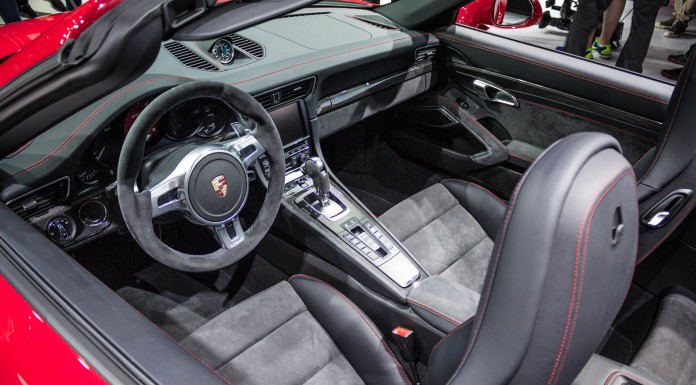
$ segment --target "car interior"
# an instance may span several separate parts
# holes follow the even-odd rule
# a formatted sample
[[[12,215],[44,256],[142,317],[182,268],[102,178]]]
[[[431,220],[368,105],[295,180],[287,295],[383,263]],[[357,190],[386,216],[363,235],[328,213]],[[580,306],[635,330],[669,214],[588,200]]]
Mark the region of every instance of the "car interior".
[[[259,22],[248,17],[243,28],[221,34],[214,24],[194,23],[164,39],[145,73],[52,124],[0,160],[0,240],[14,262],[1,261],[3,275],[35,281],[37,293],[61,293],[37,309],[62,308],[52,318],[79,318],[66,328],[89,363],[105,355],[121,365],[93,364],[114,382],[266,384],[597,384],[696,384],[696,223],[692,214],[696,198],[696,139],[690,107],[696,103],[694,58],[689,59],[675,88],[621,70],[593,76],[583,61],[452,23],[449,4],[428,12],[408,0],[377,8],[322,3]],[[30,117],[16,127],[33,129]],[[0,135],[5,147],[14,142]]]

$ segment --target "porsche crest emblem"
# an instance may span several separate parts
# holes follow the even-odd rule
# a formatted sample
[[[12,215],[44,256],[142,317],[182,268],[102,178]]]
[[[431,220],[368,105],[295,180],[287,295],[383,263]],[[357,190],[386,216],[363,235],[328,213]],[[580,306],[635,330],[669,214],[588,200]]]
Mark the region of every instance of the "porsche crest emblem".
[[[228,185],[224,175],[220,175],[211,180],[211,184],[216,194],[220,197],[225,197],[227,193],[228,187]]]

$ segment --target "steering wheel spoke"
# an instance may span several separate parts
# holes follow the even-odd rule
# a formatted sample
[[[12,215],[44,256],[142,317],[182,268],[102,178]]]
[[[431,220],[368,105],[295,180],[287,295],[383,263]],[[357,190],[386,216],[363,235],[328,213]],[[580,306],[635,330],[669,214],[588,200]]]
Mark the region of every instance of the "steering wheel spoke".
[[[174,211],[182,211],[188,208],[186,204],[185,197],[181,189],[185,182],[185,174],[176,169],[172,174],[149,189],[151,200],[152,219]]]
[[[223,249],[229,250],[243,242],[245,238],[245,234],[242,228],[239,217],[236,217],[226,224],[223,224],[211,227],[215,237]],[[230,228],[229,223],[234,232],[234,236],[230,236]]]
[[[236,153],[239,157],[246,169],[250,168],[258,158],[266,152],[265,148],[263,146],[253,135],[249,134],[224,144],[223,147],[229,151]]]

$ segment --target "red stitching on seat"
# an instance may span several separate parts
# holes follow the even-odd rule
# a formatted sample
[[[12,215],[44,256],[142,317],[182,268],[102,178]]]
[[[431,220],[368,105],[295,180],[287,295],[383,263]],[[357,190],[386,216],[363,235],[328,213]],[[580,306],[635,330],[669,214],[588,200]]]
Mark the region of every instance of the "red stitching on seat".
[[[614,181],[607,187],[606,187],[600,197],[586,208],[582,218],[576,246],[576,252],[574,262],[573,283],[563,335],[550,377],[547,383],[549,385],[558,381],[566,360],[574,334],[577,319],[581,302],[588,242],[592,221],[597,208],[606,196],[618,183],[622,179],[628,175],[633,175],[632,169],[624,169],[620,174],[609,179]],[[581,243],[583,252],[581,263],[580,261]],[[583,232],[585,234],[584,243],[582,238]],[[577,302],[575,298],[577,292]],[[568,342],[566,347],[566,337]],[[573,318],[571,323],[571,315]]]
[[[439,183],[452,182],[452,181],[464,183],[475,187],[478,188],[494,197],[494,198],[502,204],[507,207],[507,203],[495,194],[489,190],[475,183],[474,183],[460,179],[457,179],[452,178],[448,179],[444,179]]]
[[[577,114],[557,108],[523,99],[517,99],[521,102],[537,106],[543,108],[550,109],[563,114],[571,116],[594,123],[605,127],[609,129],[619,131],[632,136],[636,137],[654,144],[656,141],[636,133],[631,132],[627,130],[605,123]]]
[[[663,104],[668,104],[664,100],[620,87],[591,78],[569,71],[564,70],[556,67],[519,56],[474,43],[438,33],[434,34],[439,38],[445,40],[452,41],[497,54],[508,57],[552,70],[561,73],[584,80],[631,94]]]
[[[57,148],[40,160],[10,175],[13,177],[42,165],[53,157],[69,143],[92,119],[108,105],[127,93],[143,85],[159,81],[173,79],[190,79],[182,76],[168,76],[164,77],[160,77],[147,80],[134,84],[114,95],[96,109],[65,139],[61,142]]]
[[[304,279],[318,283],[324,286],[333,292],[346,302],[370,329],[379,341],[383,348],[388,354],[395,365],[405,384],[411,385],[411,382],[406,373],[392,351],[389,347],[381,334],[372,327],[371,323],[357,306],[349,299],[335,288],[327,283],[317,278],[303,274],[296,274],[289,278],[288,281],[299,278]]]
[[[459,326],[457,325],[461,324],[452,318],[447,316],[440,312],[429,307],[428,306],[413,300],[407,299],[407,303],[411,304],[424,310],[431,313],[436,316],[456,326]]]
[[[102,286],[115,295],[115,297],[119,299],[158,329],[159,331],[175,343],[191,356],[194,358],[226,383],[229,385],[234,385],[230,380],[223,376],[216,370],[211,367],[199,357],[190,351],[175,339],[168,333],[158,325],[152,321],[136,308],[122,297],[116,293],[93,274],[90,272],[94,279]]]

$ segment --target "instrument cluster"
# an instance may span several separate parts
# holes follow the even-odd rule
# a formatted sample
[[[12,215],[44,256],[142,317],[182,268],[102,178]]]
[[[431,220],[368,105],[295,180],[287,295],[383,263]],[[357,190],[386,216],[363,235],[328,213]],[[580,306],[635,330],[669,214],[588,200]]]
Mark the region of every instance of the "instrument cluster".
[[[179,142],[207,142],[217,137],[229,139],[240,136],[244,129],[240,122],[241,116],[229,107],[215,100],[207,99],[198,99],[183,103],[174,107],[166,114],[150,129],[146,141],[146,155],[171,146]],[[122,146],[125,138],[138,117],[148,105],[157,97],[153,96],[137,102],[124,112],[108,123],[92,142],[78,163],[76,175],[77,179],[82,185],[91,186],[107,180],[111,181],[115,179],[115,173]]]

